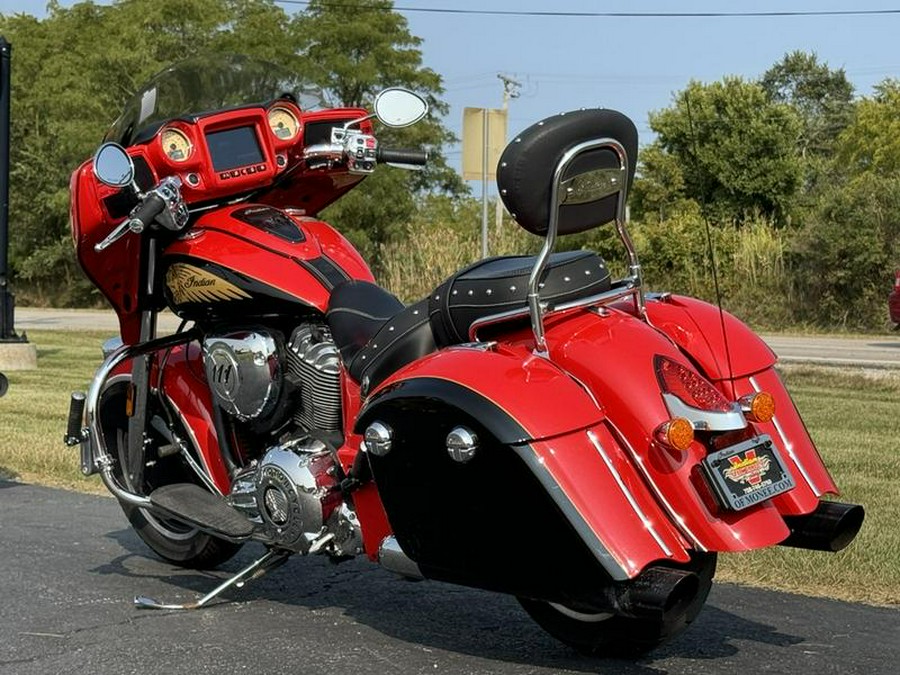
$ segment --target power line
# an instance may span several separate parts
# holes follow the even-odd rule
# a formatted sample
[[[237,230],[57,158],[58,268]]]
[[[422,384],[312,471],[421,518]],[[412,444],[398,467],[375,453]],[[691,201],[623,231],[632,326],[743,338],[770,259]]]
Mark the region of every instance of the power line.
[[[625,12],[555,11],[495,10],[488,9],[476,10],[471,9],[394,6],[389,8],[361,5],[355,2],[321,2],[320,5],[332,8],[351,9],[357,11],[389,11],[463,15],[530,17],[593,18],[737,18],[760,17],[831,17],[900,15],[900,9],[844,10],[786,10],[764,11],[710,12]],[[308,0],[275,0],[276,4],[284,4],[308,6],[312,3]]]

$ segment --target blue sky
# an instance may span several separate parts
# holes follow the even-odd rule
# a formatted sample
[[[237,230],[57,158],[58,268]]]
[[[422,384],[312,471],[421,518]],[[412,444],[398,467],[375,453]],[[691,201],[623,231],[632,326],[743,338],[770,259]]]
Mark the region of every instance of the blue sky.
[[[645,140],[649,139],[648,112],[669,106],[673,95],[692,79],[712,81],[731,74],[754,79],[790,50],[814,51],[832,67],[844,67],[858,94],[869,94],[873,85],[887,77],[900,77],[900,52],[897,48],[900,15],[821,17],[644,18],[525,17],[437,14],[403,10],[412,32],[423,39],[424,64],[443,75],[451,111],[446,121],[453,130],[460,130],[463,107],[500,107],[503,92],[497,73],[509,74],[522,82],[521,96],[510,103],[510,134],[542,118],[564,110],[600,105],[621,110],[633,118]],[[632,12],[672,12],[896,9],[899,5],[883,0],[730,0],[631,0],[440,0],[395,0],[396,7],[515,11]],[[0,0],[0,12],[44,13],[45,0]],[[283,4],[289,12],[298,5]]]

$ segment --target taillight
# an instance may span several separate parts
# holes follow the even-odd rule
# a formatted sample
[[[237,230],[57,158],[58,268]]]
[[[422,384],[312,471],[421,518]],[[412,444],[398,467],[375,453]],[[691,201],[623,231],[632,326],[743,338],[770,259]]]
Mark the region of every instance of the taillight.
[[[702,410],[722,412],[731,412],[732,406],[718,390],[705,379],[693,370],[675,361],[657,354],[654,361],[655,369],[662,392],[674,395],[687,405]]]

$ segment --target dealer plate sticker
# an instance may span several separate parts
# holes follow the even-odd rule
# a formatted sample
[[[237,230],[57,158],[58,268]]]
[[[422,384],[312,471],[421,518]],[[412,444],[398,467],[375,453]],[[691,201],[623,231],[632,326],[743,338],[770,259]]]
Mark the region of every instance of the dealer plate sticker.
[[[762,502],[791,489],[795,486],[795,481],[781,459],[769,436],[764,435],[724,449],[711,454],[704,459],[701,465],[717,496],[726,507],[739,511]]]

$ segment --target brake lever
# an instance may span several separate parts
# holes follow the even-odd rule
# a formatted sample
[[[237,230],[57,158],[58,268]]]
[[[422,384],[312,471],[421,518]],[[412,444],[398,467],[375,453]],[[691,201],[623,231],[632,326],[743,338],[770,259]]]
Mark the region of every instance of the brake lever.
[[[130,231],[134,233],[138,233],[142,232],[144,228],[144,224],[140,219],[134,218],[128,218],[119,225],[105,238],[100,242],[94,245],[95,252],[101,252],[117,241]]]

